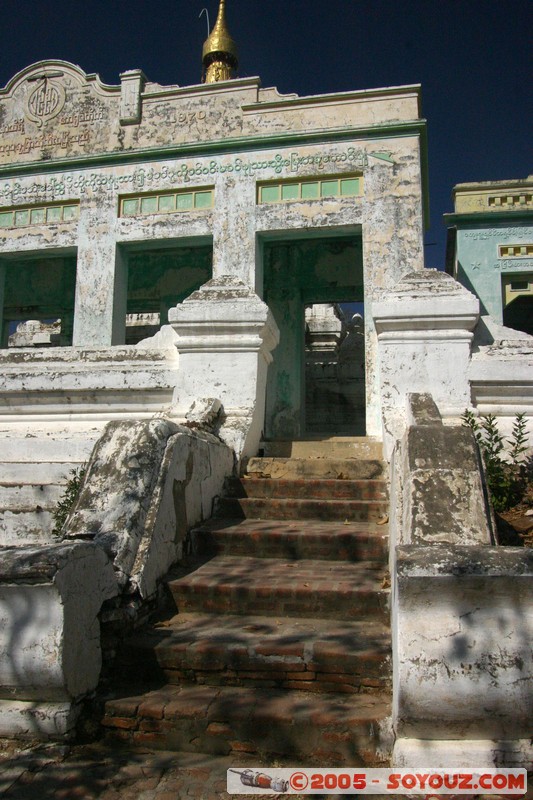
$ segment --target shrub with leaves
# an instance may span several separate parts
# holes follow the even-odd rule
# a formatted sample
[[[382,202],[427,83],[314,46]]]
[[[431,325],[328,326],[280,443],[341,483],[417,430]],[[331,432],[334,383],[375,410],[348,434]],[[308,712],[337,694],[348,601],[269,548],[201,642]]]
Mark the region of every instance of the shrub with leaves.
[[[499,431],[495,416],[491,414],[478,418],[470,410],[466,410],[462,416],[463,424],[471,428],[482,453],[485,466],[488,487],[491,495],[491,500],[495,511],[503,512],[519,502],[525,493],[527,484],[527,466],[525,456],[527,449],[526,419],[524,413],[517,413],[510,438],[506,441]],[[507,455],[505,448],[508,444]]]
[[[60,536],[65,522],[78,497],[86,472],[86,466],[82,466],[77,469],[70,472],[70,477],[65,487],[65,491],[58,501],[57,506],[53,514],[54,526],[52,533],[56,536]]]

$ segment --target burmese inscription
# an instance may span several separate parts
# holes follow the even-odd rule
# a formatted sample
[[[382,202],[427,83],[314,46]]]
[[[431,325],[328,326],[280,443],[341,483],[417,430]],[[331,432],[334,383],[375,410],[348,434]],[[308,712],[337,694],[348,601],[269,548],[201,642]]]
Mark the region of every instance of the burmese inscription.
[[[359,169],[368,168],[371,164],[370,158],[377,162],[393,163],[390,152],[369,152],[351,147],[341,152],[322,152],[306,156],[294,151],[289,154],[277,153],[269,157],[251,160],[238,157],[228,161],[180,162],[173,168],[166,165],[160,168],[138,169],[131,173],[120,175],[94,172],[77,175],[68,174],[40,183],[5,182],[0,189],[0,199],[10,203],[26,202],[33,199],[67,197],[90,191],[141,191],[154,185],[173,187],[221,174],[239,174],[249,177],[264,171],[270,171],[277,175],[286,174],[298,174],[304,169],[329,173],[346,167]],[[64,141],[60,135],[56,135],[57,142]],[[77,135],[66,132],[69,137]]]

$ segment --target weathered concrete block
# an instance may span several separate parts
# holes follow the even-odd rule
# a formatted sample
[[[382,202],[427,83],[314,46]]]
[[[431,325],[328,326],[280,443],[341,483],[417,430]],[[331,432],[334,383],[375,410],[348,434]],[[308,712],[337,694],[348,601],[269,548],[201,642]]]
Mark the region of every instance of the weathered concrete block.
[[[63,702],[39,701],[35,700],[27,701],[8,699],[0,699],[0,736],[8,738],[27,739],[53,739],[64,738],[73,730],[80,710],[74,702]]]
[[[41,548],[32,547],[4,548],[0,553],[0,734],[43,736],[66,734],[75,721],[75,702],[97,686],[101,666],[100,633],[98,615],[104,601],[118,594],[118,586],[111,564],[102,549],[91,543],[76,542],[53,545]]]
[[[491,516],[483,480],[482,465],[477,445],[471,430],[465,427],[443,426],[436,404],[426,395],[408,394],[406,415],[415,423],[405,433],[394,454],[391,499],[392,536],[397,544],[445,543],[458,545],[493,544]]]
[[[523,740],[530,736],[533,711],[533,609],[530,604],[533,581],[533,554],[529,549],[480,546],[460,547],[432,545],[398,547],[396,553],[397,574],[394,590],[394,716],[396,733],[399,739],[485,741],[486,754],[494,747],[487,742]]]
[[[528,769],[533,761],[533,745],[530,738],[522,739],[466,739],[448,740],[401,738],[395,740],[393,755],[394,767],[419,768],[422,764],[436,769],[457,768],[471,769],[473,765],[477,767],[503,767],[507,768],[524,767]]]

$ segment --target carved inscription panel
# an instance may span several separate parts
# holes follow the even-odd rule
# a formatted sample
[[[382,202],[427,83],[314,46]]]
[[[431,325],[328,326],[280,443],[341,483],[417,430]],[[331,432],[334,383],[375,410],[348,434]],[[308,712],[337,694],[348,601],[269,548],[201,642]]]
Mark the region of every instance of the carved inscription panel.
[[[397,108],[406,104],[405,114],[412,114],[409,98],[396,98],[394,108],[380,100],[366,99],[343,100],[340,104],[329,102],[327,117],[323,115],[323,104],[315,102],[307,109],[295,110],[291,105],[293,98],[286,100],[275,92],[269,92],[265,110],[261,109],[259,84],[255,79],[245,79],[217,88],[212,85],[194,86],[183,89],[177,86],[165,87],[146,82],[140,70],[122,74],[120,86],[104,85],[97,75],[87,75],[77,66],[61,61],[45,61],[27,68],[14,77],[0,93],[0,166],[72,158],[84,155],[170,147],[175,145],[215,141],[238,140],[241,136],[316,130],[350,124],[361,125],[363,105],[369,120],[381,122],[381,115],[389,113],[392,120],[402,119]]]
[[[109,148],[113,138],[113,122],[121,91],[103,86],[95,76],[85,76],[80,69],[61,62],[45,62],[23,71],[5,90],[0,91],[0,162],[5,163],[27,162],[78,155]]]
[[[168,92],[153,84],[144,92],[140,81],[125,80],[119,86],[105,86],[96,75],[87,75],[79,68],[65,62],[42,62],[22,71],[0,93],[0,164],[22,163],[102,153],[168,146],[174,144],[242,136],[242,103],[253,101],[255,87],[244,87],[232,92],[215,93],[192,91],[189,97],[175,86]]]

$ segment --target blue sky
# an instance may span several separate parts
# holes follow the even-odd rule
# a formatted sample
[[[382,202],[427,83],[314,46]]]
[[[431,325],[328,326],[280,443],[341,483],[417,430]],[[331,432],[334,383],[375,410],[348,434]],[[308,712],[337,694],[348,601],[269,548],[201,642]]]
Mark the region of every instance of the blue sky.
[[[456,182],[524,178],[533,173],[532,129],[533,125],[533,0],[319,0],[227,0],[229,29],[240,49],[240,76],[259,75],[264,86],[276,86],[283,93],[313,94],[421,83],[423,116],[428,120],[431,227],[426,234],[426,265],[443,267],[446,236],[441,214],[452,210],[451,191]],[[219,0],[86,0],[59,0],[22,4],[14,0],[2,0],[2,45],[0,49],[0,84],[4,85],[19,69],[44,58],[59,58],[79,64],[86,72],[97,72],[106,83],[117,84],[120,71],[141,67],[151,80],[164,84],[188,85],[199,82],[201,71],[201,47],[206,35],[206,19],[200,13],[206,6],[213,24]]]

